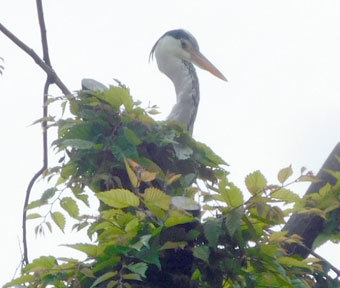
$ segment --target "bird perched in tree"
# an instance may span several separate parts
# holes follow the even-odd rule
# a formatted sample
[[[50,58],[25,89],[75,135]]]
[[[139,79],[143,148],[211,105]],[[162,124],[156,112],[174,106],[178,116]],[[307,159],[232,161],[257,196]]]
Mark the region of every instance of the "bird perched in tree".
[[[192,34],[187,31],[179,29],[166,32],[155,44],[152,49],[150,54],[150,58],[155,57],[160,71],[169,77],[175,86],[176,94],[176,103],[166,120],[175,120],[183,123],[191,135],[192,133],[200,98],[198,78],[193,64],[212,73],[212,74],[221,79],[227,81],[223,74],[204,56],[200,53],[197,41]]]

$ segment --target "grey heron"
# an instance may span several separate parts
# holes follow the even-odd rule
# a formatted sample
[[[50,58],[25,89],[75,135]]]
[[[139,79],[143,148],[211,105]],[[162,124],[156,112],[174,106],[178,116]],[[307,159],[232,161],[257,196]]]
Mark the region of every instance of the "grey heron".
[[[221,72],[199,51],[199,47],[197,41],[192,34],[187,31],[180,29],[167,31],[154,45],[150,54],[150,60],[155,56],[159,70],[171,79],[175,87],[176,95],[176,103],[166,120],[175,120],[183,123],[188,130],[190,134],[192,134],[198,108],[200,98],[199,85],[199,81],[193,64],[210,72],[217,77],[225,81],[228,81]]]

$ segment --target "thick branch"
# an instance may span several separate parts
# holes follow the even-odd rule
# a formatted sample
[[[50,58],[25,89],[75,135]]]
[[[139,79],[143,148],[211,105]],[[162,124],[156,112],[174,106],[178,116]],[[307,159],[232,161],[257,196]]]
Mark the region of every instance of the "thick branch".
[[[37,65],[41,67],[53,81],[60,89],[63,93],[65,95],[70,95],[71,93],[70,91],[60,79],[54,70],[47,64],[36,54],[34,50],[29,47],[19,39],[4,26],[0,23],[0,31],[2,32],[10,39],[19,47],[23,50],[29,55],[30,55],[37,64]]]
[[[324,230],[325,220],[319,216],[315,214],[299,214],[297,213],[292,215],[282,230],[287,230],[289,235],[297,234],[301,236],[303,240],[304,245],[293,244],[287,245],[287,251],[291,254],[295,254],[299,255],[304,258],[310,254],[310,250],[317,236],[321,234]],[[340,164],[336,157],[338,155],[340,155],[340,144],[339,142],[330,154],[318,173],[317,176],[321,181],[317,183],[312,183],[307,190],[306,194],[316,193],[327,183],[334,185],[337,180],[333,176],[326,172],[326,168],[327,169],[335,171],[340,171]]]

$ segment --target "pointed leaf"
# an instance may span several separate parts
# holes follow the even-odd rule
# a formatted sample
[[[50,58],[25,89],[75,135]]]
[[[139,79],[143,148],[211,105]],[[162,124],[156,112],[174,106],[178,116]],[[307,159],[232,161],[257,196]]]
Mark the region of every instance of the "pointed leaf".
[[[183,249],[189,244],[185,241],[181,241],[177,242],[167,241],[160,249],[160,250],[173,249]]]
[[[291,191],[287,189],[281,189],[276,191],[275,191],[271,193],[271,195],[272,197],[277,199],[282,200],[289,203],[293,202],[297,202],[301,199],[300,198],[298,195]]]
[[[62,141],[62,146],[66,147],[70,147],[78,149],[89,149],[93,148],[94,144],[95,143],[86,140],[78,139],[66,139]]]
[[[135,186],[135,188],[139,186],[139,181],[135,173],[131,168],[129,164],[130,163],[130,160],[128,164],[128,161],[126,160],[124,160],[126,169],[127,172],[131,183],[134,188]],[[127,159],[129,160],[131,159]]]
[[[209,262],[210,250],[208,246],[204,246],[198,246],[193,248],[193,253],[194,257],[198,258],[202,260],[207,263]]]
[[[226,178],[224,178],[220,181],[219,186],[219,191],[222,197],[222,199],[220,199],[220,197],[215,198],[228,204],[229,206],[234,207],[238,207],[242,205],[244,201],[243,199],[243,195],[241,191],[241,190],[231,183],[228,183]]]
[[[139,263],[131,264],[127,265],[126,268],[130,270],[130,271],[138,274],[142,276],[142,277],[146,277],[146,275],[145,274],[148,268],[148,265],[146,263],[140,262]]]
[[[96,193],[96,195],[101,201],[110,206],[116,208],[124,208],[132,206],[135,207],[139,206],[140,202],[138,197],[130,191],[125,189],[113,189],[108,191]]]
[[[90,268],[85,267],[83,268],[82,268],[78,271],[80,272],[86,276],[90,278],[95,278],[95,276],[93,272]]]
[[[58,191],[57,189],[53,187],[54,188],[50,188],[44,191],[43,195],[41,196],[41,200],[44,201],[46,201],[54,196],[56,191]]]
[[[129,280],[142,281],[141,275],[135,273],[132,273],[128,274],[123,274],[122,277],[124,279]],[[129,287],[128,285],[127,287]]]
[[[78,219],[79,215],[79,208],[75,200],[70,197],[64,197],[60,202],[61,207],[72,217],[76,219]]]
[[[56,266],[57,264],[55,257],[51,256],[43,256],[41,257],[36,259],[31,263],[26,265],[24,269],[25,273],[39,271],[43,269],[50,269]]]
[[[133,107],[133,101],[128,89],[126,89],[119,87],[111,86],[109,90],[107,90],[102,93],[98,93],[97,97],[107,102],[113,106],[111,107],[118,109],[122,105],[124,105],[125,109],[129,112]]]
[[[27,215],[26,219],[28,220],[31,219],[36,219],[42,217],[40,214],[36,213],[32,213],[32,214]]]
[[[79,243],[81,244],[66,244],[62,246],[64,246],[72,248],[85,253],[86,254],[90,257],[94,257],[93,258],[97,256],[97,247],[98,246],[89,244],[85,244]]]
[[[166,174],[165,181],[167,185],[169,185],[176,181],[182,177],[182,174],[178,174],[170,173],[168,174]]]
[[[235,209],[228,213],[228,215],[225,220],[227,230],[232,237],[239,228],[240,230],[241,224],[241,220],[244,216],[244,211],[242,207]],[[245,216],[245,221],[248,225],[250,233],[251,232],[253,227],[252,228],[251,223],[248,223]]]
[[[168,210],[171,202],[171,197],[166,194],[162,191],[156,188],[147,188],[144,193],[144,195],[143,195],[145,200],[155,206],[157,206],[165,210]]]
[[[141,181],[146,182],[150,182],[156,179],[158,172],[154,172],[148,171],[145,169],[143,169],[140,174],[139,177]]]
[[[156,265],[159,269],[161,269],[161,265],[159,257],[159,252],[154,249],[143,249],[145,250],[137,251],[135,254],[135,258],[136,256],[139,260],[140,259],[145,262]]]
[[[276,260],[281,264],[285,265],[289,267],[296,267],[307,268],[311,269],[311,266],[307,264],[302,260],[299,260],[295,258],[291,257],[281,257]]]
[[[55,212],[51,214],[51,216],[53,220],[56,224],[61,230],[63,233],[64,231],[64,230],[66,222],[65,216],[60,212]]]
[[[216,219],[212,220],[209,220],[203,224],[204,234],[207,239],[209,243],[209,246],[213,248],[217,247],[218,241],[222,231],[222,219]]]
[[[177,210],[172,210],[171,212],[170,210],[169,216],[165,222],[165,226],[167,227],[171,227],[176,225],[188,223],[194,221],[195,219],[194,217],[187,214],[181,212]]]
[[[117,271],[112,271],[108,272],[104,274],[97,278],[94,282],[90,287],[91,288],[92,288],[103,282],[112,278],[118,274]]]
[[[320,179],[313,175],[303,175],[299,177],[299,181],[302,182],[308,182],[317,183],[321,181]]]
[[[34,276],[30,275],[24,275],[11,281],[7,283],[2,287],[4,288],[11,287],[29,282],[33,282],[37,279]]]
[[[281,184],[283,184],[293,173],[293,169],[292,171],[291,165],[287,167],[280,170],[278,174],[278,179]]]
[[[265,178],[260,171],[255,171],[247,176],[245,180],[245,183],[249,192],[253,195],[257,194],[261,192],[266,188],[267,184],[267,182]]]

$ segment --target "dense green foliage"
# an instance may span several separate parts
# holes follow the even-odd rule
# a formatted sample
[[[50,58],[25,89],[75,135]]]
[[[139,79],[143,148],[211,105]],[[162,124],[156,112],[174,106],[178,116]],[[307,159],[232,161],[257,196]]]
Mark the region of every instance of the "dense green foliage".
[[[269,185],[263,175],[257,170],[246,177],[246,187],[252,196],[245,202],[242,191],[228,180],[225,162],[205,145],[194,140],[180,124],[171,122],[156,122],[149,116],[157,112],[154,106],[143,110],[139,103],[133,102],[128,89],[124,87],[112,87],[103,93],[80,91],[76,97],[52,99],[62,101],[63,110],[69,107],[73,117],[57,120],[49,117],[50,126],[58,126],[58,138],[53,144],[60,156],[60,166],[49,169],[44,176],[48,178],[58,177],[55,186],[45,191],[40,200],[32,202],[28,208],[31,212],[29,219],[44,219],[36,229],[36,233],[42,232],[46,227],[52,231],[53,223],[64,231],[66,222],[73,218],[77,221],[73,228],[77,230],[87,229],[88,236],[96,244],[80,243],[68,246],[86,253],[87,261],[49,256],[42,256],[23,268],[22,276],[9,283],[6,287],[61,287],[246,287],[338,287],[339,283],[327,277],[328,268],[315,258],[300,259],[285,255],[284,243],[300,242],[298,237],[287,237],[285,232],[274,232],[276,227],[284,222],[284,217],[295,211],[306,213],[316,213],[326,218],[339,207],[340,183],[333,187],[329,185],[317,193],[302,199],[287,187],[292,183],[303,181],[318,181],[303,170],[298,178],[287,183],[293,173],[290,166],[279,171],[277,185]],[[101,202],[97,217],[79,214],[81,201],[89,207],[88,194],[93,193]],[[50,207],[47,216],[39,215],[40,206]]]

